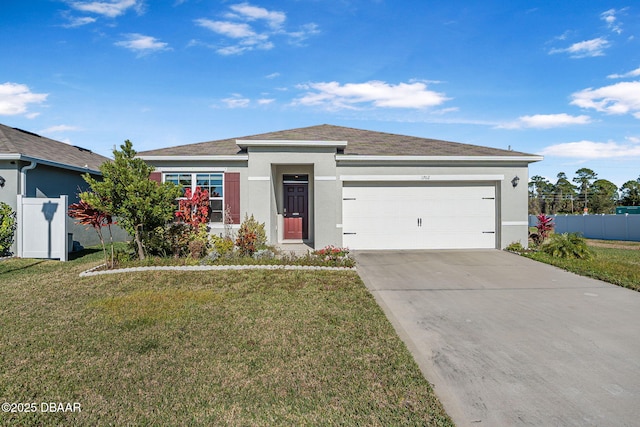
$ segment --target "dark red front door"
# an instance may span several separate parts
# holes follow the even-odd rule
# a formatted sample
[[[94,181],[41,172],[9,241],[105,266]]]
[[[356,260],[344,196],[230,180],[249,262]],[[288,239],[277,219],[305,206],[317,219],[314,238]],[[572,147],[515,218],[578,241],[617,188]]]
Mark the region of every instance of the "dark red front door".
[[[308,239],[308,183],[284,183],[284,209],[283,216],[286,218],[302,218],[302,239]],[[286,224],[285,226],[285,239],[288,238]]]

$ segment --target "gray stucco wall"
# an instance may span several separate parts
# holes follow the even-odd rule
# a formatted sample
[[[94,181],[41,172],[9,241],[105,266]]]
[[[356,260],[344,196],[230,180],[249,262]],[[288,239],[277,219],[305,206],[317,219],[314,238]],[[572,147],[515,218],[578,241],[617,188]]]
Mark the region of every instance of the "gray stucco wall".
[[[390,175],[503,175],[503,179],[492,182],[496,187],[497,208],[496,213],[496,247],[501,248],[518,241],[526,246],[528,238],[527,213],[527,198],[528,166],[526,162],[483,162],[440,162],[371,163],[343,161],[336,163],[335,147],[256,147],[248,147],[249,160],[241,162],[189,161],[156,161],[151,163],[161,172],[194,172],[201,171],[240,172],[240,190],[241,216],[253,214],[256,220],[265,223],[266,232],[271,243],[281,242],[283,234],[281,223],[283,197],[282,190],[282,174],[298,173],[309,175],[309,195],[310,223],[309,236],[316,249],[329,245],[342,245],[342,176],[357,175],[378,175],[382,177]],[[519,185],[513,188],[511,181],[517,175],[520,179]]]
[[[255,218],[266,224],[266,230],[271,242],[281,241],[283,231],[279,226],[279,217],[282,213],[282,175],[286,173],[300,173],[309,175],[309,208],[310,212],[309,225],[309,237],[316,248],[341,242],[336,226],[336,207],[340,197],[335,190],[336,180],[335,148],[310,147],[302,149],[298,147],[249,147],[248,175],[246,183],[249,188],[247,211],[254,214]],[[334,180],[326,180],[328,176]]]
[[[16,205],[17,201],[16,197],[19,192],[19,181],[16,162],[12,164],[8,161],[0,161],[0,175],[5,179],[5,183],[4,187],[0,187],[0,201],[8,204],[15,212],[17,207]]]

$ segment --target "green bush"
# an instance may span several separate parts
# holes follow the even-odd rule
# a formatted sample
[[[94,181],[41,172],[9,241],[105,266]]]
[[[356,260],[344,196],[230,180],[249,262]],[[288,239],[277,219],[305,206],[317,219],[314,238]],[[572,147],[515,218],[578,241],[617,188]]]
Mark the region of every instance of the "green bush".
[[[505,249],[506,251],[515,252],[522,252],[525,250],[521,243],[519,241],[517,242],[513,242],[506,247]]]
[[[0,256],[6,256],[11,255],[10,249],[14,241],[14,235],[16,228],[16,214],[9,205],[3,202],[0,202]]]
[[[554,257],[563,258],[590,259],[592,254],[584,238],[577,233],[564,233],[562,234],[552,234],[548,242],[541,246],[542,251]]]
[[[245,214],[244,220],[240,226],[236,240],[236,244],[241,254],[251,256],[255,251],[266,248],[266,239],[265,224],[255,220],[253,214],[249,217]]]
[[[211,246],[211,242],[209,233],[206,227],[199,227],[196,232],[196,228],[190,227],[191,232],[190,232],[188,245],[189,255],[192,258],[199,259],[203,257],[208,253]]]
[[[231,238],[227,237],[223,237],[216,235],[212,235],[211,240],[213,248],[219,256],[224,256],[233,252],[234,246],[234,242]]]
[[[168,257],[171,256],[177,258],[188,255],[188,246],[190,238],[190,229],[188,224],[172,222],[161,226],[157,227],[146,234],[145,245],[145,250],[149,255],[154,256]],[[135,245],[131,246],[135,249]]]

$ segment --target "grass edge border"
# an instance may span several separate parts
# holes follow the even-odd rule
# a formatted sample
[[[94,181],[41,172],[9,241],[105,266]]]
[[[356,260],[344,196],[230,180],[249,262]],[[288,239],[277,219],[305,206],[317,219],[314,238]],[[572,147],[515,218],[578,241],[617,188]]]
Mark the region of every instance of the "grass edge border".
[[[154,266],[132,267],[109,270],[97,270],[106,264],[102,264],[85,271],[79,274],[80,277],[87,277],[100,275],[152,271],[204,271],[237,270],[308,270],[331,271],[356,271],[356,267],[344,267],[312,266],[282,265],[213,265],[183,266]]]

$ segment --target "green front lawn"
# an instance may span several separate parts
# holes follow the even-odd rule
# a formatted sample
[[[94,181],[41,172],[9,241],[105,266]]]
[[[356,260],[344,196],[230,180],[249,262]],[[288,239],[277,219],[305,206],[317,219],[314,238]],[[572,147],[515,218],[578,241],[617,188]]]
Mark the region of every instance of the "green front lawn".
[[[355,272],[275,271],[182,272],[151,272],[78,278],[80,272],[100,263],[102,254],[97,252],[66,263],[13,259],[0,262],[0,367],[0,396],[4,402],[36,403],[39,409],[42,402],[81,403],[81,413],[0,413],[0,424],[21,425],[336,425],[453,425],[409,353]]]
[[[594,255],[590,260],[576,259],[565,259],[554,257],[542,252],[532,252],[523,254],[524,256],[559,267],[577,274],[601,280],[638,291],[640,291],[640,251],[637,243],[631,242],[605,243],[591,242],[590,248]],[[593,244],[610,245],[615,247],[592,246]]]

